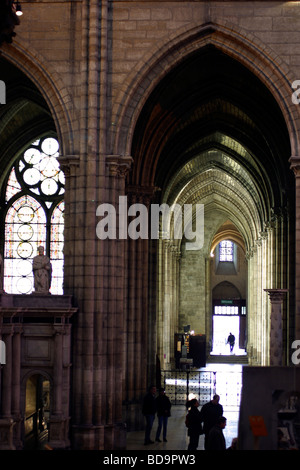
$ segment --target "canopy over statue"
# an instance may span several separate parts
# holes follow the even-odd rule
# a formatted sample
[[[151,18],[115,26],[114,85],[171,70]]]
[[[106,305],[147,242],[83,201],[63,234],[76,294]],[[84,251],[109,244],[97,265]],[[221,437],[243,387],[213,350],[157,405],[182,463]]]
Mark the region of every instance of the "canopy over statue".
[[[36,293],[42,293],[49,294],[49,290],[51,285],[52,270],[52,266],[48,257],[44,253],[44,247],[42,246],[37,247],[38,255],[33,258],[33,264],[32,266],[34,278],[34,287]]]

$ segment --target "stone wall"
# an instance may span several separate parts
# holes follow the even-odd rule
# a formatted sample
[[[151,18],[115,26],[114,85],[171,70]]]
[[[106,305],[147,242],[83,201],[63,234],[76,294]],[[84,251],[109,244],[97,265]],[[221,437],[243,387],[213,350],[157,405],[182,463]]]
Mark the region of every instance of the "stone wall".
[[[246,43],[251,42],[261,48],[267,54],[271,52],[276,61],[276,65],[281,67],[290,82],[300,77],[299,31],[300,27],[299,6],[292,2],[207,2],[115,1],[110,3],[108,14],[108,80],[111,96],[108,122],[113,133],[119,118],[119,114],[131,91],[131,86],[142,80],[138,100],[143,100],[142,90],[146,93],[150,86],[161,77],[151,75],[151,68],[157,59],[168,51],[172,55],[176,43],[190,31],[192,35],[202,25],[208,22],[219,24],[234,35],[241,35]],[[13,46],[2,46],[9,57],[16,56],[15,48],[26,57],[27,62],[35,62],[55,85],[56,91],[60,94],[69,117],[73,142],[65,142],[66,154],[70,153],[71,147],[76,154],[83,148],[81,140],[85,135],[75,132],[87,106],[92,105],[93,98],[85,96],[83,87],[86,83],[86,54],[87,36],[90,25],[87,19],[88,12],[84,1],[47,1],[37,2],[24,0],[22,4],[24,13],[20,25],[16,27],[17,36]],[[46,81],[39,80],[38,84],[43,93],[48,93]],[[91,18],[98,14],[96,5],[91,6]],[[162,65],[160,72],[162,77],[166,66]],[[144,72],[148,69],[147,80],[144,79]],[[109,142],[114,146],[113,135]],[[254,58],[249,57],[249,66]]]
[[[268,87],[281,107],[290,135],[292,155],[299,156],[299,109],[291,101],[291,83],[300,77],[300,56],[297,49],[300,42],[300,11],[297,3],[265,2],[251,2],[119,1],[24,1],[22,5],[24,13],[13,43],[1,46],[2,56],[22,69],[37,86],[46,100],[55,123],[61,147],[61,161],[66,172],[65,286],[68,294],[74,295],[79,305],[78,320],[75,330],[74,369],[74,413],[75,445],[81,448],[122,448],[122,392],[125,388],[127,403],[137,406],[147,386],[147,357],[155,358],[155,332],[150,338],[147,328],[155,325],[155,319],[147,317],[148,308],[147,245],[143,243],[130,253],[132,264],[128,276],[123,244],[99,244],[96,238],[96,206],[104,201],[113,203],[125,190],[125,174],[121,170],[123,157],[131,156],[132,138],[139,114],[151,92],[167,73],[189,55],[210,43],[245,65]],[[183,295],[180,322],[184,323],[188,315],[199,320],[194,330],[202,330],[208,299],[202,304],[205,285],[202,277],[209,251],[204,254],[190,253],[182,258],[181,289],[189,282],[189,299]],[[151,185],[155,175],[138,175],[139,162],[133,162],[137,182]],[[110,157],[116,157],[119,170],[110,175],[107,171]],[[124,279],[132,288],[127,298]],[[124,333],[127,327],[131,337],[130,346]],[[191,271],[190,258],[195,262]],[[123,369],[130,372],[129,379]]]

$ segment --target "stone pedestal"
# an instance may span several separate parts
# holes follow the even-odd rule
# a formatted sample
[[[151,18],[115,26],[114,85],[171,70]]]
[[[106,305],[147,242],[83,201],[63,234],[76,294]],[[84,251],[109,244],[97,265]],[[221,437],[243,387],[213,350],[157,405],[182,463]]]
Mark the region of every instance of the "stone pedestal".
[[[48,442],[49,446],[55,449],[65,449],[70,446],[69,433],[69,419],[62,416],[61,417],[57,416],[52,416],[49,421],[49,438]]]
[[[282,364],[282,304],[285,294],[289,291],[286,289],[264,289],[269,295],[271,303],[270,333],[270,366],[281,366]]]
[[[1,418],[0,421],[0,450],[15,450],[15,447],[13,443],[13,431],[14,423],[13,419],[9,418]]]
[[[1,294],[0,299],[0,339],[5,343],[6,351],[6,363],[1,366],[2,370],[0,377],[0,450],[5,449],[23,448],[27,437],[36,432],[35,438],[39,437],[34,424],[31,425],[30,416],[26,415],[26,400],[27,385],[33,376],[43,379],[50,383],[49,430],[49,445],[54,448],[69,448],[70,379],[71,357],[71,318],[77,310],[73,305],[71,296],[33,295],[15,295]],[[38,415],[42,408],[40,402],[35,410],[31,410],[31,415]]]

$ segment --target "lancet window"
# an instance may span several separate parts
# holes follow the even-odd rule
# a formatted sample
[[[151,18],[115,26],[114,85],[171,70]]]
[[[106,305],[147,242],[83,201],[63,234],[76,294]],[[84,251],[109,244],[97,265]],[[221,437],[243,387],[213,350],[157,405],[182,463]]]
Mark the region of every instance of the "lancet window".
[[[13,294],[30,294],[33,290],[32,258],[37,255],[37,247],[42,245],[52,264],[52,279],[50,293],[59,295],[63,293],[63,277],[64,217],[64,174],[60,169],[58,161],[59,151],[59,144],[56,138],[52,136],[46,136],[32,142],[15,162],[9,173],[5,189],[4,265],[4,281],[3,286],[6,293]]]

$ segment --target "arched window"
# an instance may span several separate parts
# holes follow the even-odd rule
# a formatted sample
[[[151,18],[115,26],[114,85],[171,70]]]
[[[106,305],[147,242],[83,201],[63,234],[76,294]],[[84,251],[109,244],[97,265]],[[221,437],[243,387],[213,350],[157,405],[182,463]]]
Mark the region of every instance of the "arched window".
[[[232,241],[228,240],[224,240],[220,242],[219,251],[219,261],[224,262],[222,261],[233,262],[234,254],[234,245]]]
[[[64,204],[63,198],[64,192],[64,173],[60,170],[57,158],[59,154],[59,145],[56,138],[47,136],[32,142],[16,161],[11,170],[8,178],[5,193],[6,214],[5,219],[4,270],[4,289],[6,293],[23,294],[30,294],[33,290],[32,258],[37,254],[37,246],[42,245],[52,264],[52,281],[50,290],[52,294],[63,294],[63,286]]]

